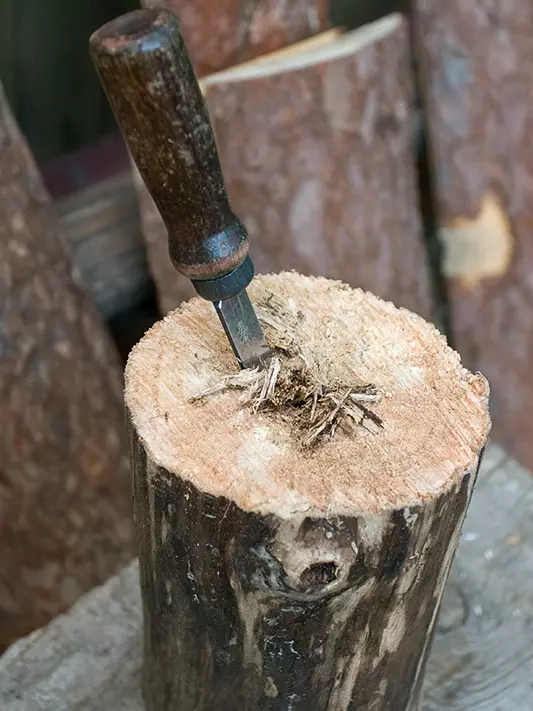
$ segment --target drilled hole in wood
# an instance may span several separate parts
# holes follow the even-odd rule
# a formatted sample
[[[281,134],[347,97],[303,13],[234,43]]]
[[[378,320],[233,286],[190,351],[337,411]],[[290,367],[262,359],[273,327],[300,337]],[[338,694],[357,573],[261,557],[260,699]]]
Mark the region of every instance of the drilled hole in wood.
[[[325,562],[314,563],[304,570],[300,577],[300,582],[303,588],[307,590],[317,588],[331,583],[337,579],[338,573],[338,565],[334,562],[331,561]]]

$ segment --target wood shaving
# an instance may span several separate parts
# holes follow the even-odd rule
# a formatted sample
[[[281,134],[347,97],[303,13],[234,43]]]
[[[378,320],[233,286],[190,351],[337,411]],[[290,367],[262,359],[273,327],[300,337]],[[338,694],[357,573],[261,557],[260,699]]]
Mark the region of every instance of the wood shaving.
[[[298,346],[298,325],[302,316],[292,311],[270,294],[263,304],[258,305],[258,316],[265,329],[269,343],[274,352],[267,369],[247,369],[224,377],[215,385],[192,398],[190,402],[200,402],[213,395],[233,389],[242,390],[243,396],[242,401],[255,413],[259,411],[272,413],[291,425],[302,446],[308,448],[333,438],[339,429],[348,434],[354,434],[357,427],[361,426],[376,434],[383,426],[383,420],[370,408],[380,403],[381,395],[373,384],[344,384],[324,382],[318,375],[318,368],[305,360]]]

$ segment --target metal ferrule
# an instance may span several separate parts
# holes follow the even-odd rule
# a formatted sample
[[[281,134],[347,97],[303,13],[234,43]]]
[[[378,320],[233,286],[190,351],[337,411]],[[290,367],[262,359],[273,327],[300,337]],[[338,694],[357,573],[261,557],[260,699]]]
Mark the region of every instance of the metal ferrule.
[[[222,301],[235,296],[245,289],[252,280],[254,275],[254,267],[249,255],[240,265],[230,272],[220,277],[214,279],[200,280],[192,280],[194,287],[199,295],[203,298],[213,302]]]

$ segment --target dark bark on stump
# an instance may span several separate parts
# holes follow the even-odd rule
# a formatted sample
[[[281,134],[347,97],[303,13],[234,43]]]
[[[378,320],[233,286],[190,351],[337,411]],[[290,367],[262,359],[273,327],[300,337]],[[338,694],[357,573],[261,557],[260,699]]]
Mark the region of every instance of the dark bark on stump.
[[[162,709],[235,711],[240,708],[252,711],[340,711],[344,709],[416,710],[436,614],[476,474],[467,472],[461,485],[424,507],[395,511],[378,523],[387,531],[369,546],[360,531],[373,524],[360,517],[304,518],[294,524],[290,542],[279,535],[282,521],[244,512],[228,500],[203,494],[186,482],[148,462],[141,445],[135,440],[133,463],[141,549],[145,631],[144,695],[150,711]],[[311,555],[309,564],[299,575],[297,585],[286,581],[292,571],[281,563],[274,551],[287,545],[295,546],[290,555]],[[313,547],[324,548],[312,558]],[[342,585],[331,584],[340,577]]]
[[[121,379],[117,356],[96,312],[71,274],[71,264],[58,236],[49,201],[40,176],[0,88],[0,409],[2,416],[0,440],[0,646],[41,625],[73,603],[79,595],[103,581],[133,554],[125,440],[121,399]]]
[[[433,176],[440,241],[443,249],[443,269],[447,279],[453,340],[469,368],[482,370],[491,382],[494,437],[529,468],[533,467],[533,379],[531,375],[531,353],[533,349],[533,282],[531,278],[533,267],[533,93],[530,86],[533,67],[533,4],[529,2],[474,2],[418,0],[413,4],[418,52],[434,170]]]
[[[126,401],[130,414],[135,510],[139,539],[144,618],[144,693],[148,711],[175,710],[320,711],[416,711],[437,613],[477,471],[488,426],[485,380],[466,373],[432,327],[415,316],[331,282],[310,280],[294,274],[255,279],[250,290],[255,303],[268,304],[273,297],[294,301],[301,327],[294,334],[328,371],[357,373],[363,379],[373,372],[387,391],[387,404],[377,411],[384,423],[383,433],[369,436],[359,429],[352,437],[340,434],[309,454],[294,442],[284,418],[243,410],[236,392],[218,396],[199,406],[188,398],[232,370],[232,361],[222,335],[217,332],[209,305],[196,299],[154,328],[134,349],[126,370]],[[359,355],[348,356],[347,343],[355,344],[357,331],[366,344]],[[328,323],[327,335],[320,332],[320,323]],[[334,359],[328,366],[323,359],[327,352]],[[389,341],[386,323],[397,340]]]

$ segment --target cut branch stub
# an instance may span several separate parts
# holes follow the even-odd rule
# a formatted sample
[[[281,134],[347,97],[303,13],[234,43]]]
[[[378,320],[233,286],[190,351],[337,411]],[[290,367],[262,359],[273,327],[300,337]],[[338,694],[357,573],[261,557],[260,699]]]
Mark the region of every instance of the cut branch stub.
[[[484,377],[467,372],[435,328],[416,315],[340,283],[291,273],[258,277],[249,288],[270,343],[280,349],[280,374],[296,349],[308,376],[330,388],[371,384],[380,397],[369,406],[383,425],[378,429],[337,427],[312,448],[304,448],[294,424],[297,406],[257,408],[244,389],[216,387],[236,373],[234,358],[209,304],[196,299],[172,313],[148,332],[131,354],[126,371],[126,401],[131,423],[135,508],[138,529],[145,624],[144,693],[149,711],[173,707],[184,711],[216,709],[346,711],[351,708],[404,711],[417,708],[423,671],[442,594],[490,426],[487,406],[488,388]]]

